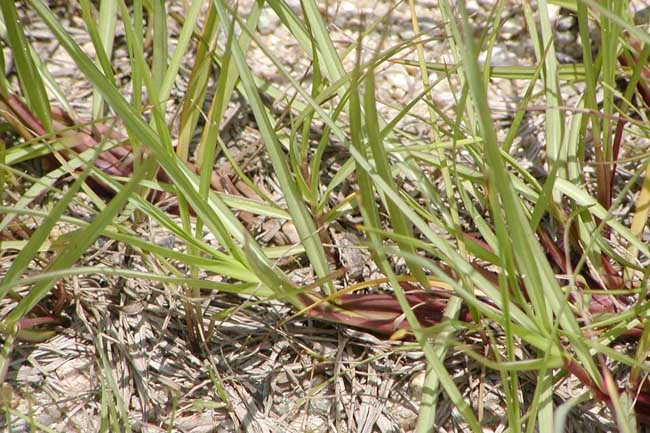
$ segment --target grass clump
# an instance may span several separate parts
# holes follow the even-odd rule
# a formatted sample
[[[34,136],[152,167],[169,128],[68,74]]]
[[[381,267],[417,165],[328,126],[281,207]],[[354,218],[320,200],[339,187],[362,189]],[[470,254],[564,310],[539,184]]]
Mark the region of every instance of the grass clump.
[[[388,352],[421,351],[427,364],[414,431],[432,432],[440,419],[476,432],[493,426],[511,431],[563,431],[569,414],[587,410],[586,402],[599,404],[602,426],[631,432],[650,418],[646,333],[648,175],[646,150],[650,38],[625,1],[561,2],[582,44],[577,64],[559,64],[551,2],[522,3],[520,40],[531,42],[531,64],[487,67],[503,44],[507,1],[501,0],[484,16],[460,2],[438,1],[439,30],[425,30],[416,2],[400,2],[371,17],[358,13],[358,28],[342,47],[331,34],[334,26],[317,2],[254,1],[246,9],[221,0],[170,5],[157,1],[75,2],[82,32],[70,31],[45,1],[30,0],[22,4],[0,3],[4,23],[0,113],[11,134],[0,149],[3,199],[0,226],[3,277],[0,286],[3,303],[3,379],[8,385],[12,359],[25,342],[42,343],[77,321],[93,337],[94,368],[102,374],[92,398],[100,431],[134,429],[132,394],[138,396],[143,420],[174,428],[174,416],[146,415],[147,397],[155,390],[146,380],[150,366],[131,353],[128,367],[114,363],[115,353],[135,344],[128,317],[153,308],[152,303],[122,305],[128,290],[101,297],[119,311],[119,320],[86,301],[73,288],[82,277],[129,282],[169,296],[165,312],[182,316],[184,326],[167,335],[168,318],[158,338],[177,338],[187,343],[187,362],[199,364],[214,401],[197,398],[193,409],[223,411],[244,420],[237,375],[226,379],[212,349],[219,329],[243,311],[269,311],[291,305],[290,319],[275,320],[278,329],[300,316],[341,325],[340,334],[356,328],[399,343]],[[30,35],[27,17],[60,46],[89,92],[82,112],[50,71],[52,67]],[[490,418],[485,413],[497,410],[467,397],[453,356],[480,370],[479,395],[484,395],[487,377],[498,378],[494,392],[504,410]],[[505,124],[495,125],[494,96],[507,80],[516,80],[522,92]],[[384,72],[396,66],[415,77],[414,90],[398,97],[400,105],[386,100]],[[264,36],[269,19],[308,63],[292,69]],[[533,166],[522,157],[524,123],[534,116],[542,125]],[[388,30],[393,15],[405,14],[411,36],[397,45]],[[342,378],[339,360],[305,348],[311,359],[338,365],[324,387]],[[16,409],[9,387],[4,403],[7,422],[27,415]],[[250,150],[228,140],[249,129],[257,148]],[[234,133],[225,126],[232,111],[249,114],[250,128],[241,117]],[[556,402],[567,382],[580,389],[579,395]],[[120,367],[135,372],[133,382],[123,383]],[[259,72],[261,63],[274,70],[275,82]],[[446,107],[435,97],[446,88],[451,99]],[[176,408],[177,395],[156,407]],[[329,412],[341,425],[341,408]],[[29,162],[41,164],[41,173],[28,168]],[[316,400],[316,387],[305,394]]]

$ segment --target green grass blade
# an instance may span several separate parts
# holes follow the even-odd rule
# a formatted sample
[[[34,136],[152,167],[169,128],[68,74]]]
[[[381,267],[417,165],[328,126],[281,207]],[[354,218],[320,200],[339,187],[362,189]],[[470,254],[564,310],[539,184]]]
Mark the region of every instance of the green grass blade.
[[[16,2],[12,1],[1,1],[0,8],[7,31],[7,38],[13,54],[17,72],[20,80],[22,90],[29,106],[34,112],[39,119],[46,130],[50,131],[52,127],[51,120],[49,100],[41,77],[38,73],[32,55],[32,51],[20,22],[16,7]]]
[[[214,196],[207,202],[201,198],[198,192],[198,182],[195,175],[163,145],[155,132],[144,122],[140,116],[118,91],[101,73],[63,29],[58,20],[42,2],[37,0],[31,0],[30,4],[52,31],[53,33],[75,61],[80,69],[93,85],[100,90],[109,104],[125,123],[131,137],[149,148],[156,156],[160,164],[174,181],[180,192],[185,195],[189,203],[206,224],[211,231],[220,237],[228,250],[241,262],[245,262],[241,249],[235,245],[231,238],[231,235],[241,242],[250,237],[224,203]],[[258,254],[263,257],[261,250],[256,249]]]
[[[25,270],[36,255],[43,244],[47,239],[50,233],[79,191],[91,171],[89,167],[79,176],[66,193],[56,204],[45,219],[34,232],[25,246],[15,258],[11,266],[2,279],[2,284],[10,284],[18,278]],[[0,291],[0,298],[5,298],[6,292]]]
[[[47,268],[54,271],[68,268],[73,265],[96,239],[128,200],[129,196],[133,193],[139,182],[153,166],[155,159],[149,159],[140,172],[134,174],[133,179],[110,201],[106,207],[95,219],[90,225],[75,235],[70,244],[62,253],[55,257]],[[12,325],[26,315],[49,291],[57,279],[49,278],[33,286],[29,292],[8,315],[5,320],[10,330]]]
[[[311,263],[319,277],[324,277],[329,273],[329,269],[324,250],[313,221],[302,201],[289,168],[281,145],[264,108],[250,71],[245,62],[242,51],[238,44],[231,44],[233,60],[238,69],[241,80],[258,125],[259,129],[272,162],[274,170],[284,194],[288,209]],[[222,22],[229,22],[225,7],[220,0],[214,0]]]
[[[503,217],[506,222],[511,238],[499,240],[515,244],[518,250],[517,264],[522,274],[526,275],[526,287],[537,316],[535,318],[539,331],[549,337],[552,329],[551,311],[558,315],[562,328],[572,335],[580,335],[578,323],[573,315],[564,313],[565,301],[554,274],[531,228],[528,224],[528,220],[502,161],[482,79],[476,61],[477,55],[473,43],[472,33],[468,25],[466,11],[463,4],[461,13],[466,49],[463,53],[465,69],[472,96],[476,105],[485,146],[485,154],[491,188],[496,189],[501,202],[491,202],[495,218]],[[599,373],[589,351],[580,339],[571,339],[580,360],[593,378],[599,378]]]
[[[388,158],[384,144],[380,137],[380,128],[377,111],[376,112],[377,103],[375,96],[375,85],[374,70],[371,69],[366,73],[364,95],[365,129],[369,146],[377,173],[392,190],[398,190],[393,180]],[[403,236],[411,238],[413,236],[409,222],[404,217],[399,207],[389,200],[387,204],[389,214],[392,225],[396,233]],[[407,262],[410,271],[425,288],[428,284],[428,279],[421,269],[416,264]],[[400,248],[409,253],[414,254],[415,250],[412,245],[406,242],[400,242]]]

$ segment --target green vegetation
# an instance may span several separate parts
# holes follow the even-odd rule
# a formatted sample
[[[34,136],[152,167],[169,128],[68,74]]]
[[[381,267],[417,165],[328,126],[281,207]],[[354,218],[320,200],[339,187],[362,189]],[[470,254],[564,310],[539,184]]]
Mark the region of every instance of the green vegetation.
[[[465,399],[445,361],[447,354],[460,352],[500,375],[506,414],[502,422],[510,432],[560,432],[568,412],[589,399],[606,404],[620,432],[636,431],[636,421],[650,421],[650,390],[645,383],[649,332],[647,219],[650,199],[650,170],[647,150],[625,143],[648,138],[647,108],[650,103],[650,35],[634,22],[623,0],[559,2],[575,11],[582,43],[582,65],[559,65],[546,0],[538,1],[539,12],[525,2],[523,8],[536,57],[536,65],[484,68],[477,62],[481,51],[489,58],[501,30],[504,0],[497,1],[489,26],[476,32],[463,2],[438,1],[452,64],[432,63],[424,57],[433,42],[421,29],[413,1],[408,1],[415,36],[406,44],[370,51],[363,43],[388,16],[365,24],[365,30],[343,50],[336,49],[316,0],[303,0],[298,14],[282,0],[257,1],[244,16],[228,0],[188,1],[184,14],[170,14],[166,2],[153,0],[78,2],[94,54],[80,45],[44,1],[0,2],[4,53],[0,60],[4,72],[9,54],[17,77],[0,76],[0,115],[15,139],[0,146],[0,233],[6,233],[25,216],[38,220],[38,227],[23,237],[0,236],[1,271],[0,294],[8,306],[0,326],[4,338],[0,360],[3,382],[15,347],[22,341],[45,341],[61,328],[60,311],[49,307],[72,276],[111,275],[175,289],[182,300],[189,339],[198,354],[210,341],[215,320],[226,320],[237,308],[227,309],[207,327],[202,297],[211,291],[242,295],[240,309],[252,302],[280,301],[291,304],[297,314],[361,329],[395,340],[415,341],[428,366],[416,432],[432,432],[440,392],[451,400],[467,429],[483,431],[477,403]],[[283,194],[280,200],[262,189],[229,151],[220,133],[230,103],[241,97],[252,115],[268,162],[268,173]],[[45,25],[92,87],[92,111],[80,116],[30,42],[20,16],[27,14]],[[398,62],[419,73],[421,93],[390,118],[383,118],[384,103],[377,96],[376,71]],[[270,8],[311,63],[307,80],[294,77],[256,31],[263,8]],[[98,394],[102,431],[130,431],[129,409],[112,378],[110,360],[100,339],[96,347],[103,386]],[[327,230],[335,223],[353,232],[382,278],[356,281],[347,279]],[[507,131],[496,131],[487,94],[494,78],[526,80],[526,87]],[[545,164],[541,177],[517,157],[515,140],[527,111],[543,116]],[[97,239],[117,241],[140,260],[146,270],[79,263]],[[240,217],[244,213],[292,223],[300,242],[279,247],[260,241]],[[215,189],[214,170],[216,156],[228,158],[234,176],[252,192],[249,197]],[[247,57],[252,47],[260,48],[290,88],[284,91],[254,73]],[[126,85],[112,64],[116,21],[123,27],[129,70]],[[177,246],[170,249],[137,234],[144,221],[164,229]],[[582,395],[558,405],[553,401],[555,388],[567,379],[582,383]],[[437,107],[432,96],[443,81],[459,96],[448,112]],[[401,129],[403,119],[413,119],[430,132],[420,137]],[[341,167],[333,174],[324,159],[335,148]],[[563,101],[564,86],[583,88],[581,97]],[[292,272],[299,266],[309,267],[314,278],[299,281]],[[172,96],[175,84],[189,76],[181,101]],[[600,49],[592,54],[590,26],[600,32]],[[46,162],[42,175],[25,169],[29,161]],[[480,351],[465,342],[471,336],[485,342]],[[427,106],[426,116],[412,113],[416,104]],[[524,396],[522,378],[524,374],[533,394]],[[173,38],[168,26],[173,20],[181,29]],[[20,414],[3,399],[7,416]],[[83,219],[72,207],[88,213]],[[622,165],[629,176],[616,173]]]

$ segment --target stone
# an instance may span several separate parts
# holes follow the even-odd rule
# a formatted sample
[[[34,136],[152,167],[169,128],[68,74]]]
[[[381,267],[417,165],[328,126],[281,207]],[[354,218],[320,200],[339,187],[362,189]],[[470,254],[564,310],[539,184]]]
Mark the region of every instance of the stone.
[[[425,383],[426,377],[426,371],[419,371],[412,376],[409,382],[409,390],[414,398],[418,398],[421,396],[423,388]]]
[[[279,18],[272,9],[268,8],[264,8],[261,13],[258,24],[258,28],[259,32],[263,35],[267,35],[273,33],[278,27],[280,22]]]

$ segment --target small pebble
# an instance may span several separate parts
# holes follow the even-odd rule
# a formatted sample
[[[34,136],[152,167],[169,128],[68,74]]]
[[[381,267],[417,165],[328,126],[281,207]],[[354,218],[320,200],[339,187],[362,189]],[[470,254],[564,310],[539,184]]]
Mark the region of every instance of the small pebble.
[[[409,390],[413,395],[415,397],[419,397],[422,393],[423,388],[425,383],[426,375],[426,371],[419,371],[413,375],[409,383]]]
[[[278,28],[280,20],[273,10],[269,8],[264,8],[261,13],[259,19],[258,28],[259,32],[263,35],[267,35],[272,33]]]
[[[560,18],[557,21],[556,27],[557,31],[568,31],[572,29],[576,24],[576,17],[572,15],[568,15]]]

